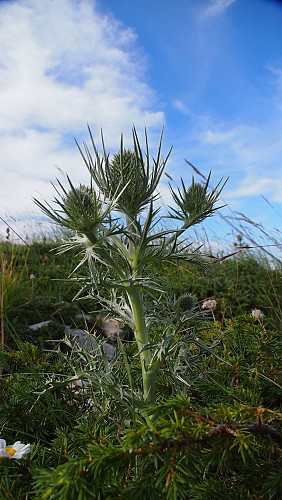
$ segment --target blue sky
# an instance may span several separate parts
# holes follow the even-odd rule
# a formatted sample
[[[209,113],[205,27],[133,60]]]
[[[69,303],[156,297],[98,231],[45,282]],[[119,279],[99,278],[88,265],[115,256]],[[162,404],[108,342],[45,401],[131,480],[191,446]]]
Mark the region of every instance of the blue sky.
[[[74,144],[73,137],[87,139],[86,127],[89,123],[98,142],[100,127],[104,132],[106,143],[112,152],[117,148],[122,131],[129,146],[132,124],[141,134],[146,125],[153,153],[163,123],[165,127],[164,153],[174,144],[167,170],[177,183],[181,175],[188,184],[193,173],[184,160],[190,161],[206,176],[211,169],[214,185],[222,177],[230,177],[222,197],[234,211],[241,212],[270,230],[281,227],[282,205],[282,2],[269,0],[72,0],[1,0],[0,5],[0,104],[0,145],[1,149],[0,166],[1,177],[0,216],[6,220],[19,219],[29,214],[36,216],[36,208],[32,201],[32,196],[52,200],[53,192],[50,182],[66,171],[75,182],[87,182],[87,175]],[[230,229],[222,227],[222,220],[218,219],[210,227],[219,235]],[[169,192],[164,178],[161,187],[164,203],[169,202]]]

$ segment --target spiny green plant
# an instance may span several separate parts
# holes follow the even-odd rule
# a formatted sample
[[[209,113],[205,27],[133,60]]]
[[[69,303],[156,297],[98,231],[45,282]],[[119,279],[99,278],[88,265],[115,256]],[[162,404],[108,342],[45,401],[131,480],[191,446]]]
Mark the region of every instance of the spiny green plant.
[[[195,308],[196,302],[196,300],[194,296],[190,295],[181,295],[176,302],[176,309],[178,309],[179,313],[182,313],[186,311],[191,311]]]
[[[88,262],[89,272],[89,280],[83,290],[89,295],[94,294],[104,307],[116,313],[133,329],[139,353],[142,375],[144,401],[155,401],[155,382],[161,363],[150,339],[150,322],[155,319],[146,314],[146,293],[151,290],[160,290],[159,284],[153,281],[148,269],[152,263],[163,261],[190,261],[201,264],[201,259],[197,250],[193,249],[192,244],[184,241],[184,234],[188,229],[214,214],[220,207],[216,206],[224,184],[221,180],[213,190],[209,188],[210,175],[203,185],[192,180],[192,185],[187,188],[181,178],[181,187],[176,189],[170,186],[171,193],[176,207],[169,207],[166,214],[162,215],[155,203],[159,196],[157,189],[170,153],[163,159],[161,155],[162,135],[161,135],[156,158],[151,163],[147,135],[145,131],[145,153],[143,153],[135,128],[133,128],[133,148],[129,150],[124,148],[122,135],[119,152],[111,159],[105,148],[104,140],[102,135],[103,152],[101,156],[89,128],[89,132],[94,153],[93,157],[86,143],[83,150],[78,146],[91,178],[90,186],[75,187],[68,176],[68,190],[59,181],[58,196],[54,199],[56,207],[34,200],[44,213],[59,225],[75,231],[76,235],[60,248],[61,253],[77,247],[81,249],[82,257],[76,269]],[[160,229],[164,217],[168,218],[176,225],[171,229]]]

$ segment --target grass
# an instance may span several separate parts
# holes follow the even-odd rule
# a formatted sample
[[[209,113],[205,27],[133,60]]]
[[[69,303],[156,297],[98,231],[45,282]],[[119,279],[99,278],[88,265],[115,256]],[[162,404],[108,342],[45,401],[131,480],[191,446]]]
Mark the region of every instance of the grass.
[[[207,271],[188,265],[165,265],[152,267],[152,274],[163,278],[164,293],[151,295],[151,307],[159,308],[160,323],[152,326],[151,335],[155,343],[162,343],[162,349],[170,349],[169,336],[170,307],[180,296],[192,294],[197,300],[196,312],[202,316],[200,322],[193,315],[177,335],[175,348],[164,362],[157,383],[157,403],[145,406],[140,397],[140,368],[136,360],[136,348],[131,342],[123,343],[114,361],[109,361],[98,352],[90,353],[73,344],[65,355],[60,346],[66,324],[75,324],[78,312],[92,312],[95,307],[91,301],[71,301],[78,290],[77,283],[66,280],[77,263],[75,252],[58,256],[53,250],[54,242],[36,242],[28,246],[0,243],[1,266],[1,321],[2,349],[0,353],[0,365],[5,376],[0,382],[0,435],[9,443],[19,440],[33,444],[31,453],[20,460],[0,460],[0,498],[84,499],[149,498],[184,498],[216,500],[220,498],[281,499],[282,483],[279,471],[281,466],[281,426],[282,388],[281,365],[281,310],[282,298],[281,267],[245,251],[231,258],[212,263]],[[28,325],[50,319],[52,323],[46,329],[36,333],[29,330]],[[216,299],[217,306],[213,313],[206,311],[204,317],[201,305],[205,299]],[[265,315],[258,321],[249,314],[256,307]],[[167,344],[163,343],[162,324],[166,324]],[[73,380],[84,381],[74,387]]]

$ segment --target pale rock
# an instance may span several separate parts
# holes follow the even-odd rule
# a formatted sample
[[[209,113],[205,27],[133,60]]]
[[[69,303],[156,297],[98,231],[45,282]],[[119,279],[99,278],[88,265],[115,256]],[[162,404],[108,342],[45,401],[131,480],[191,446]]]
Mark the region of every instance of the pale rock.
[[[107,319],[102,319],[100,323],[99,322],[99,327],[103,335],[111,340],[117,341],[118,338],[122,339],[125,337],[124,326],[124,322],[121,320],[117,318],[105,318]]]

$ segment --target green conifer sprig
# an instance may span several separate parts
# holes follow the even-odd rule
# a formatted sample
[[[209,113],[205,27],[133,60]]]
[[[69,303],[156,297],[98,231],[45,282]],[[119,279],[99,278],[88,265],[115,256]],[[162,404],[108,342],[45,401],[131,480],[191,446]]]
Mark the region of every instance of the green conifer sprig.
[[[250,498],[258,492],[260,487],[266,495],[272,489],[277,500],[282,481],[272,472],[273,482],[270,483],[270,476],[265,464],[278,458],[281,434],[266,422],[274,417],[281,421],[281,414],[265,410],[265,424],[251,423],[261,412],[261,408],[247,407],[237,404],[214,411],[195,411],[187,398],[179,397],[150,407],[144,411],[150,418],[133,426],[118,436],[114,445],[111,443],[112,436],[102,442],[89,443],[76,459],[71,459],[54,470],[41,470],[37,476],[36,491],[46,500],[54,498],[73,498],[82,491],[97,497],[110,498],[122,496],[129,498],[133,496],[145,500],[150,492],[150,498],[188,498],[211,498],[211,490],[221,498],[229,489],[229,496],[239,498],[242,491]],[[253,481],[248,480],[253,474]]]

